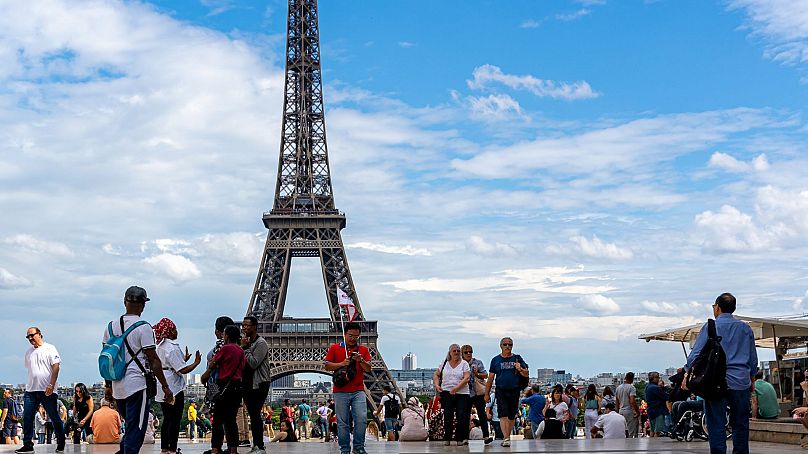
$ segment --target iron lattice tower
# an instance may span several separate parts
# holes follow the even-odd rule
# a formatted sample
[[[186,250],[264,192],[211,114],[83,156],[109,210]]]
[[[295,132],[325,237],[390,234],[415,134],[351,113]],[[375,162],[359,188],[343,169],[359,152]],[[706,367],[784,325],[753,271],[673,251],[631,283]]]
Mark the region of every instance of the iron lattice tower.
[[[382,396],[382,385],[389,384],[397,388],[377,347],[377,322],[365,320],[350,272],[341,235],[346,223],[345,215],[335,208],[328,157],[323,102],[317,0],[288,0],[288,12],[284,106],[277,180],[273,209],[263,215],[263,222],[268,231],[267,240],[247,314],[259,318],[259,332],[269,343],[273,379],[299,372],[326,373],[323,360],[329,345],[342,340],[337,290],[341,289],[353,300],[357,310],[356,320],[362,325],[362,343],[370,350],[372,371],[365,374],[366,391],[373,408]],[[330,318],[286,318],[284,314],[291,263],[293,257],[320,257]]]

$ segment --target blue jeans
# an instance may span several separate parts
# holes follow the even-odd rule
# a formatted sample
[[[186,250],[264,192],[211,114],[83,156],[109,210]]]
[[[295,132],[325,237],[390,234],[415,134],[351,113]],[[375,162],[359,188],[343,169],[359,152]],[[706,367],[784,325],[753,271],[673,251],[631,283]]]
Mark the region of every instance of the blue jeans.
[[[40,404],[43,406],[50,421],[52,421],[57,440],[57,446],[65,446],[65,441],[64,426],[57,409],[57,394],[53,392],[50,396],[46,396],[44,391],[24,392],[24,394],[23,429],[23,446],[28,447],[33,447],[34,425],[35,414],[38,410]]]
[[[365,435],[367,424],[367,404],[364,390],[349,393],[339,392],[333,394],[337,419],[338,437],[338,443],[342,454],[348,454],[351,450],[351,439],[350,426],[353,421],[353,450],[364,451]]]
[[[565,429],[567,438],[574,439],[576,434],[577,434],[577,418],[575,418],[571,417],[565,424]]]
[[[126,398],[122,399],[116,399],[117,409],[121,417],[125,422],[125,432],[121,440],[120,449],[120,454],[138,454],[143,444],[144,439],[148,422],[149,411],[148,400],[146,396],[146,389],[134,393]]]
[[[750,389],[743,390],[728,390],[726,396],[720,399],[704,400],[705,416],[708,427],[708,438],[711,454],[726,454],[726,437],[725,426],[727,422],[727,410],[729,406],[729,421],[732,428],[733,454],[749,454],[749,448]]]
[[[327,418],[321,416],[318,420],[318,425],[320,429],[322,435],[324,439],[328,440],[328,425]]]

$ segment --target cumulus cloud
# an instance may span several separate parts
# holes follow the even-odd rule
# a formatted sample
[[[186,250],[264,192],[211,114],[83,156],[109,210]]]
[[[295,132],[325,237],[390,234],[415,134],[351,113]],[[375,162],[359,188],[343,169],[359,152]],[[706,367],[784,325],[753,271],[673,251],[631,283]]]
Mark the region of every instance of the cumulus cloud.
[[[180,283],[200,278],[201,273],[195,264],[189,259],[183,256],[166,253],[158,255],[146,258],[142,261],[146,266],[156,272],[164,275],[175,282]]]
[[[613,314],[620,311],[620,306],[612,299],[600,294],[592,294],[588,295],[585,295],[579,298],[579,302],[582,308],[592,313],[599,314]]]
[[[732,156],[721,152],[714,152],[709,161],[709,166],[732,172],[737,172],[741,173],[755,171],[765,171],[769,169],[770,165],[765,154],[761,154],[759,155],[749,162],[740,161]]]
[[[802,296],[794,299],[792,305],[792,309],[796,311],[802,312],[806,310],[804,304],[807,299],[808,301],[808,291],[806,291]]]
[[[6,244],[22,248],[30,252],[69,257],[75,255],[68,246],[62,243],[38,239],[31,235],[25,234],[20,234],[5,238],[3,241]]]
[[[413,42],[407,41],[399,41],[398,44],[399,47],[407,49],[407,48],[411,48],[417,45],[418,44]]]
[[[767,185],[757,191],[755,202],[755,216],[742,212],[732,205],[723,205],[717,213],[710,210],[703,212],[695,217],[695,223],[704,235],[703,248],[719,252],[751,252],[784,247],[795,242],[804,242],[808,237],[808,190],[796,191],[787,191]]]
[[[10,290],[11,289],[25,288],[33,285],[31,281],[23,277],[14,274],[4,268],[0,267],[0,289]]]
[[[568,100],[588,99],[599,96],[586,81],[580,81],[571,83],[540,79],[530,75],[516,75],[506,74],[497,66],[487,64],[475,68],[472,74],[474,79],[467,81],[468,87],[475,90],[481,90],[489,88],[493,85],[500,84],[516,90],[525,90],[539,97],[547,97]]]
[[[579,236],[571,237],[570,241],[574,243],[579,251],[585,255],[597,258],[603,258],[613,260],[627,260],[633,258],[634,254],[630,249],[621,247],[614,243],[608,243],[603,241],[595,235],[590,239],[584,236]]]
[[[481,237],[476,235],[473,235],[466,239],[466,249],[475,254],[488,257],[508,257],[517,255],[517,252],[515,248],[505,243],[488,241]]]
[[[425,248],[417,248],[409,245],[401,246],[397,246],[366,242],[355,242],[357,243],[346,244],[346,248],[351,248],[362,249],[389,254],[394,254],[410,256],[430,256],[432,255],[431,251]]]

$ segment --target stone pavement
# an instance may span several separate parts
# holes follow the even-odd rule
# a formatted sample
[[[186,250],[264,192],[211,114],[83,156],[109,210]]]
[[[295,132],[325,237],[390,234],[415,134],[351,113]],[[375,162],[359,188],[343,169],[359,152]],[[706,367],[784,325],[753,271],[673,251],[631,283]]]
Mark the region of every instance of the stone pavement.
[[[601,453],[618,454],[641,453],[668,454],[709,454],[708,444],[702,441],[689,443],[679,442],[665,438],[641,438],[625,440],[521,440],[513,441],[510,448],[502,448],[498,441],[486,446],[480,441],[472,441],[468,447],[444,446],[442,442],[392,443],[380,441],[369,441],[366,447],[369,454],[418,454],[441,453],[459,454],[464,453]],[[268,446],[267,453],[317,453],[340,454],[336,443],[302,442],[300,443],[276,443]],[[752,454],[774,453],[779,454],[808,454],[808,451],[794,445],[772,443],[750,442],[750,450]],[[77,445],[67,444],[65,454],[114,454],[118,449],[117,445]],[[200,454],[210,446],[207,441],[193,443],[180,439],[181,454]],[[54,454],[56,445],[36,445],[36,454]],[[160,454],[159,439],[157,444],[144,446],[140,453],[147,454]],[[18,446],[0,445],[0,454],[10,454]],[[246,454],[250,448],[239,448],[240,454]]]

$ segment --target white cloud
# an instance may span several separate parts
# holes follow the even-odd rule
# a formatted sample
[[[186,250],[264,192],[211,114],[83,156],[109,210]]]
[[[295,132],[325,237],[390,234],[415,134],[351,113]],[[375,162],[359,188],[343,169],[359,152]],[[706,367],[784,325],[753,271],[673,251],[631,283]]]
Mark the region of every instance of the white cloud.
[[[672,303],[645,300],[641,302],[641,307],[650,312],[672,315],[676,315],[691,314],[696,315],[705,309],[705,305],[693,301],[686,303]]]
[[[472,118],[483,121],[500,121],[519,117],[527,119],[523,114],[520,104],[514,99],[506,94],[490,94],[492,95],[478,97],[472,96],[465,98],[469,104],[470,112]]]
[[[582,8],[573,12],[555,15],[556,19],[563,21],[573,21],[589,15],[590,15],[592,11],[586,8]]]
[[[189,259],[183,256],[166,253],[158,255],[146,258],[142,261],[145,265],[155,271],[166,276],[177,283],[193,280],[201,277],[201,273],[195,264]]]
[[[413,42],[407,41],[399,41],[398,44],[399,47],[407,49],[407,48],[411,48],[417,45],[418,44]]]
[[[596,314],[613,314],[620,311],[620,306],[611,298],[598,294],[588,294],[590,295],[585,295],[579,298],[579,302],[583,308],[589,312]]]
[[[25,234],[21,234],[4,238],[3,243],[22,248],[30,252],[69,257],[75,255],[68,246],[62,243],[38,239],[31,235]]]
[[[492,292],[515,291],[531,291],[547,293],[576,294],[592,294],[612,291],[614,287],[607,285],[598,285],[589,281],[603,279],[596,276],[583,273],[583,268],[572,269],[564,267],[547,267],[536,269],[522,269],[506,270],[488,275],[454,279],[440,278],[415,279],[400,281],[383,282],[383,284],[392,286],[396,289],[402,291],[445,292],[469,292],[488,291]]]
[[[740,161],[730,155],[720,152],[715,152],[710,158],[708,166],[734,172],[747,172],[756,171],[761,172],[769,169],[770,165],[765,154],[761,154],[759,155],[749,162]]]
[[[742,212],[732,205],[723,205],[718,212],[705,211],[695,217],[695,225],[704,233],[703,244],[704,249],[720,252],[753,252],[783,247],[796,243],[801,244],[808,239],[808,190],[788,191],[770,186],[766,186],[757,190],[755,202],[755,216]]]
[[[586,81],[580,81],[571,83],[540,79],[530,75],[516,75],[506,74],[497,66],[487,64],[473,69],[473,80],[466,80],[469,88],[477,90],[485,89],[496,83],[501,84],[516,90],[526,90],[539,97],[548,97],[567,100],[589,99],[599,96]]]
[[[808,3],[803,0],[730,0],[727,6],[731,9],[741,9],[748,15],[748,25],[753,37],[761,38],[766,44],[765,55],[769,58],[786,64],[801,65],[808,62]]]
[[[409,245],[401,246],[397,246],[366,242],[355,242],[357,243],[346,244],[346,248],[351,248],[362,249],[389,254],[396,254],[410,256],[430,256],[432,255],[431,251],[425,248],[417,248]]]
[[[600,178],[597,184],[614,184],[614,173],[625,172],[635,175],[643,171],[652,171],[657,166],[683,155],[703,149],[728,140],[736,134],[758,128],[778,125],[777,120],[764,110],[739,108],[730,110],[667,115],[638,119],[615,125],[592,127],[580,133],[570,133],[502,146],[491,146],[470,158],[453,160],[452,165],[461,172],[483,178],[536,178],[536,172],[542,170],[566,176],[587,176],[606,173],[611,179]],[[636,184],[636,179],[627,174],[626,180],[616,180],[621,183]]]
[[[497,242],[490,242],[481,237],[476,235],[472,235],[466,239],[466,249],[475,254],[488,257],[509,257],[516,256],[517,252],[515,248],[505,243]]]
[[[533,19],[527,19],[520,24],[520,28],[526,29],[530,29],[537,28],[541,25],[541,22]]]
[[[604,242],[594,234],[591,240],[583,236],[575,236],[569,239],[577,246],[579,251],[588,256],[598,258],[604,258],[614,260],[628,260],[633,258],[633,252],[629,249],[621,247],[614,243],[610,243]]]
[[[6,289],[6,290],[22,288],[29,287],[33,285],[31,281],[23,277],[14,274],[4,268],[0,267],[0,289]]]
[[[792,304],[792,309],[799,312],[804,312],[805,310],[804,302],[808,299],[808,291],[806,291],[803,296],[799,297],[800,298],[795,298]]]

